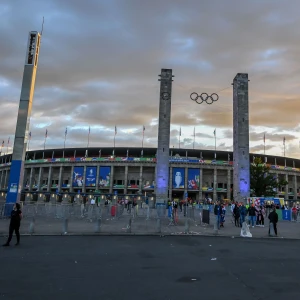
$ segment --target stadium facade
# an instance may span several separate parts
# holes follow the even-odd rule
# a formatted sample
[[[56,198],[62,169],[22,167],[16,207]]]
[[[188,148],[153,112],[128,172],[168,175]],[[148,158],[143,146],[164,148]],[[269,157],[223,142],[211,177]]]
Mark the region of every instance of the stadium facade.
[[[156,148],[99,148],[55,149],[27,151],[25,161],[23,194],[69,194],[87,194],[100,193],[106,195],[143,195],[155,197]],[[219,199],[232,199],[233,177],[233,171],[232,152],[218,151],[204,150],[180,149],[172,148],[170,152],[169,185],[169,198],[182,199],[189,197],[196,200],[202,200],[209,197],[215,201]],[[278,191],[277,197],[296,200],[300,195],[300,160],[296,159],[254,154],[250,154],[250,162],[255,157],[260,157],[271,166],[271,172],[288,181],[288,185]],[[2,197],[6,196],[12,156],[8,154],[0,157],[0,193]]]

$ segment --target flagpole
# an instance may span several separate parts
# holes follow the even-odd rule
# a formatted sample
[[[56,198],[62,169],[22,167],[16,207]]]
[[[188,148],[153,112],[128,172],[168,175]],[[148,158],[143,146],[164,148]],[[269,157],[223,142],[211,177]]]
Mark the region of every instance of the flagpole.
[[[285,136],[283,141],[284,151],[284,158],[285,156]]]
[[[89,147],[89,143],[90,133],[90,126],[89,129],[88,138],[87,149]]]
[[[44,151],[45,149],[46,141],[47,137],[45,135],[44,146]]]
[[[142,143],[142,148],[143,150],[144,139],[144,135],[145,127],[143,125],[143,130]]]
[[[180,126],[179,135],[179,150],[180,148],[180,142],[181,132],[181,128]]]
[[[216,158],[216,128],[214,132],[215,140],[215,160]]]
[[[193,148],[194,150],[195,142],[195,126],[194,128],[194,135]]]
[[[8,139],[7,148],[6,154],[8,154],[8,148],[10,140],[10,136]]]
[[[64,146],[64,150],[65,148],[65,146],[67,134],[67,127],[65,133]]]

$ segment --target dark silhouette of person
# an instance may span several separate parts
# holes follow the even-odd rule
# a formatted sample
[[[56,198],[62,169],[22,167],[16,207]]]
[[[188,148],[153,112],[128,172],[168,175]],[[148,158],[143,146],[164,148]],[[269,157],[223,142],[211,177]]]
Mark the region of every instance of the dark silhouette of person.
[[[20,204],[18,203],[16,203],[12,212],[11,211],[11,216],[9,230],[9,234],[7,242],[2,246],[9,246],[10,243],[13,235],[14,230],[17,238],[17,241],[16,246],[19,245],[20,241],[20,235],[19,230],[22,217],[22,213]]]
[[[278,219],[278,215],[276,211],[276,209],[274,206],[271,212],[268,217],[270,221],[270,223],[273,223],[275,235],[277,236],[277,227]],[[270,234],[270,228],[269,230],[269,236]]]

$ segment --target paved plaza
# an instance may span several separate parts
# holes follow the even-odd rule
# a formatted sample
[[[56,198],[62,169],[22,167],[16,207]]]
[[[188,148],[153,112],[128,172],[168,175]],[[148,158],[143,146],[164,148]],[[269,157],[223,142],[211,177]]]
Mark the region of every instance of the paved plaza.
[[[183,235],[187,234],[194,235],[215,235],[222,236],[239,237],[241,228],[235,227],[231,220],[230,215],[226,220],[225,227],[216,232],[213,225],[215,218],[213,214],[210,214],[210,225],[202,224],[197,210],[193,217],[188,219],[180,212],[176,223],[172,223],[166,215],[160,219],[159,223],[156,210],[152,210],[148,218],[145,212],[139,211],[138,215],[129,214],[125,211],[117,217],[112,217],[111,215],[103,213],[100,222],[95,215],[89,219],[88,216],[80,217],[68,216],[67,225],[65,217],[48,217],[42,214],[38,214],[34,216],[34,223],[32,216],[25,216],[21,223],[21,234],[46,235],[59,235],[63,234],[76,235],[92,235],[96,234],[101,235],[121,235],[125,234],[130,235]],[[300,239],[300,223],[296,222],[283,221],[279,221],[278,226],[278,238],[283,238]],[[268,220],[265,227],[259,227],[249,228],[254,238],[268,238]],[[0,219],[0,235],[7,235],[9,223],[9,219]]]
[[[235,239],[223,237],[175,236],[160,237],[156,236],[80,236],[27,236],[22,238],[20,246],[0,247],[1,284],[0,298],[13,300],[23,298],[35,300],[60,299],[130,299],[134,300],[187,299],[229,299],[233,300],[268,299],[298,299],[299,292],[298,277],[300,262],[298,252],[300,241],[280,239]]]

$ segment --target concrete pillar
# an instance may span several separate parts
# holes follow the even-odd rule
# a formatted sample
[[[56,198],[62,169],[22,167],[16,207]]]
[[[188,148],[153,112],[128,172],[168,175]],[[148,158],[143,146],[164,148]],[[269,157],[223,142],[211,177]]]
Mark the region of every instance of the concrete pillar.
[[[109,193],[112,194],[113,192],[113,188],[114,174],[114,167],[112,164],[111,169],[110,180]]]
[[[74,170],[74,166],[71,166],[70,183],[69,181],[70,187],[69,188],[69,192],[73,192],[73,178]]]
[[[213,200],[214,202],[218,200],[217,193],[217,167],[214,167],[213,182]]]
[[[100,167],[98,164],[97,168],[96,181],[96,188],[95,186],[96,190],[99,190],[99,181],[100,171]]]
[[[169,182],[169,157],[170,131],[171,109],[171,105],[172,79],[172,69],[162,69],[160,77],[160,95],[159,108],[158,141],[156,170],[156,186],[155,190],[156,194],[156,203],[162,203],[166,202],[168,198]]]
[[[125,165],[125,169],[124,182],[124,194],[127,194],[128,184],[128,165]]]
[[[248,96],[248,74],[238,73],[233,81],[233,156],[234,176],[233,180],[234,200],[240,202],[245,202],[250,195],[250,168],[249,145],[249,119]]]
[[[230,190],[231,182],[231,169],[227,169],[227,199],[231,199],[232,201],[231,196],[231,188]]]
[[[169,198],[172,199],[173,182],[173,167],[170,166],[169,171]]]
[[[10,167],[10,171],[9,186],[16,185],[17,189],[17,193],[9,190],[7,194],[6,203],[12,203],[19,202],[21,194],[24,184],[23,185],[24,177],[24,164],[28,139],[31,113],[34,93],[35,83],[38,61],[40,42],[41,37],[39,33],[35,31],[29,32],[23,76],[21,92],[16,126],[11,166]]]
[[[83,180],[82,193],[86,193],[86,166],[85,164],[83,171]]]
[[[142,193],[143,187],[143,181],[142,183],[143,179],[143,167],[141,164],[140,168],[139,179],[139,193]]]
[[[47,191],[48,192],[52,191],[51,190],[52,184],[52,166],[49,166],[48,175]]]
[[[184,182],[184,197],[188,191],[188,167],[185,167],[185,171]]]
[[[199,171],[200,172],[199,181],[199,201],[202,201],[203,199],[203,194],[202,190],[203,186],[203,170],[201,167]]]
[[[286,185],[285,186],[285,192],[284,199],[287,200],[288,200],[289,197],[288,196],[289,184],[288,184]],[[289,180],[288,175],[288,174],[285,174],[285,179],[288,183],[288,178]]]
[[[64,167],[60,166],[59,173],[58,188],[58,192],[60,193],[61,192],[62,182],[63,168]]]
[[[6,168],[5,172],[4,183],[4,189],[8,188],[7,187],[7,181],[8,175],[8,171]]]
[[[30,170],[29,183],[29,191],[33,190],[32,189],[32,182],[34,174],[34,169],[32,166]]]
[[[37,187],[37,191],[40,191],[41,189],[41,183],[43,172],[43,167],[40,167],[39,170],[38,180]]]
[[[2,184],[4,175],[2,174],[4,174],[4,170],[1,171],[0,184],[0,189],[2,189]]]
[[[297,175],[294,175],[293,179],[294,179],[293,185],[294,187],[293,186],[294,195],[294,199],[298,200],[297,199],[297,195],[298,197],[297,190]]]

